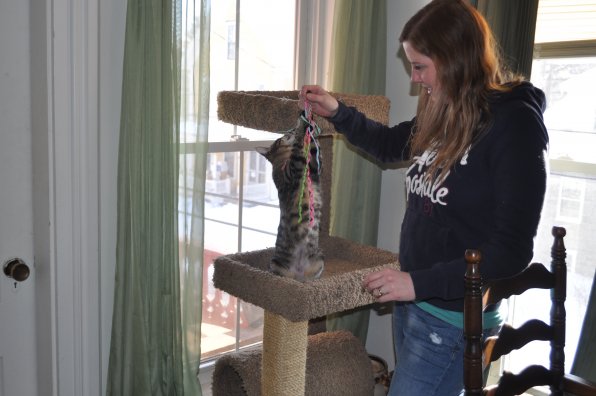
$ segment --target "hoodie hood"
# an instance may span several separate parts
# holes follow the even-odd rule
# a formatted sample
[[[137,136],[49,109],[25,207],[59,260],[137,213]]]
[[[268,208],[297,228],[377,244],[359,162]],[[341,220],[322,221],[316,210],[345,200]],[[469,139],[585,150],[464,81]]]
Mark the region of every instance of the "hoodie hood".
[[[549,141],[548,132],[543,122],[543,115],[546,108],[546,98],[544,92],[529,82],[523,82],[520,84],[512,87],[510,91],[494,93],[489,99],[489,103],[491,108],[491,112],[496,113],[500,113],[500,117],[510,117],[518,111],[514,109],[524,108],[529,109],[539,121],[541,133],[538,134],[546,147]]]
[[[510,91],[504,92],[500,92],[493,94],[489,100],[490,104],[502,104],[508,102],[522,101],[525,104],[531,107],[542,115],[546,108],[546,100],[544,92],[529,82],[523,82],[520,84],[513,87]]]

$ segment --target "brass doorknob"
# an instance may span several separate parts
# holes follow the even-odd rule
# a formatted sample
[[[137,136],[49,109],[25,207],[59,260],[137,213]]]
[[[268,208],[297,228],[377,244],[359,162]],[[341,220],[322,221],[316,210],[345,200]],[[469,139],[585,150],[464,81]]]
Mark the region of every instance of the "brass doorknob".
[[[28,278],[30,274],[30,269],[22,259],[18,258],[15,258],[10,260],[6,261],[3,267],[4,274],[8,277],[13,279],[18,282],[22,282]]]

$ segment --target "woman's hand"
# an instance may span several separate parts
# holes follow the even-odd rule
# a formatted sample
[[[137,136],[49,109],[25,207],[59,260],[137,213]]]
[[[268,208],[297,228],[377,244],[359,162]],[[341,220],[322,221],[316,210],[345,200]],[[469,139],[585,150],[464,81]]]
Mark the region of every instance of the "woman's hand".
[[[415,299],[415,292],[413,283],[409,273],[387,268],[380,271],[370,273],[364,278],[362,287],[370,293],[376,298],[378,302],[397,301],[411,301]]]
[[[302,87],[299,96],[299,107],[304,110],[305,106],[305,101],[309,102],[314,113],[320,116],[328,118],[332,117],[337,113],[339,105],[337,100],[321,87],[317,85],[306,85]]]

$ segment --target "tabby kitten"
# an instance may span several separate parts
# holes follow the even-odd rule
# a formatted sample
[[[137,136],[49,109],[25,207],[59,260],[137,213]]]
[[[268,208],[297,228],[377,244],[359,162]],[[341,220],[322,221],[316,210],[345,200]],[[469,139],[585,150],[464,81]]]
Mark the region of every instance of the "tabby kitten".
[[[302,282],[319,277],[323,271],[324,263],[323,255],[318,243],[322,201],[320,183],[320,154],[314,140],[310,145],[310,162],[305,153],[305,138],[307,123],[302,118],[298,123],[297,127],[278,139],[269,147],[257,147],[256,151],[263,155],[272,165],[273,170],[272,174],[274,182],[278,192],[280,211],[280,219],[274,254],[269,265],[270,271],[278,275],[292,278]],[[305,176],[307,161],[309,171]]]

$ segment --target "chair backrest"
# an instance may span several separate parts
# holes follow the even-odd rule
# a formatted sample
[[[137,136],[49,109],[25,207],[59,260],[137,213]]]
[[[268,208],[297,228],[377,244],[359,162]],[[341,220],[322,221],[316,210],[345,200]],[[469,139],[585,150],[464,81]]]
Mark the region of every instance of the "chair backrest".
[[[483,285],[480,266],[482,258],[481,252],[477,250],[466,250],[465,255],[467,270],[465,276],[464,331],[465,342],[464,363],[464,378],[465,396],[480,395],[487,389],[483,389],[483,369],[488,364],[534,340],[550,341],[551,352],[549,368],[539,365],[528,366],[518,374],[504,372],[497,387],[493,391],[495,395],[518,395],[535,386],[550,385],[551,395],[562,395],[566,392],[576,395],[596,395],[596,384],[565,373],[565,325],[566,313],[565,309],[566,289],[566,251],[564,243],[565,229],[561,227],[553,227],[552,232],[554,239],[551,251],[551,267],[550,271],[539,263],[533,263],[520,273],[510,278],[497,280]],[[512,295],[518,295],[532,288],[551,289],[551,311],[549,325],[537,319],[530,319],[517,329],[505,324],[497,336],[489,338],[483,342],[482,331],[482,315],[484,308]]]

